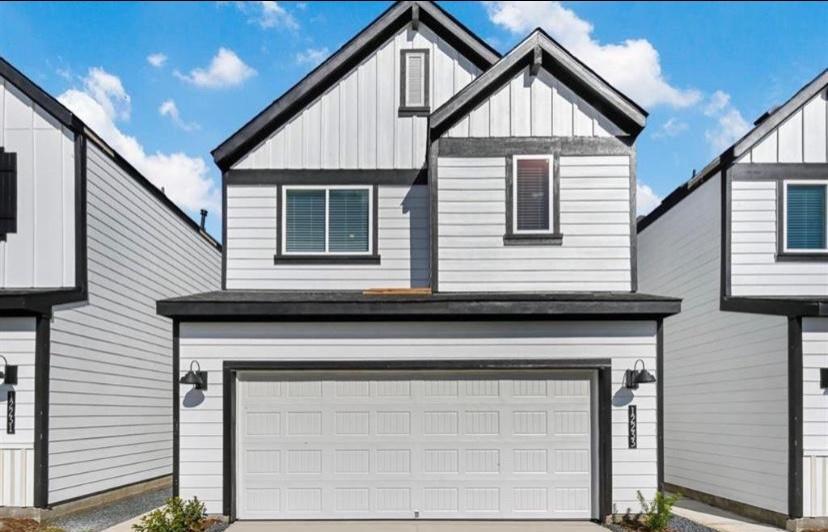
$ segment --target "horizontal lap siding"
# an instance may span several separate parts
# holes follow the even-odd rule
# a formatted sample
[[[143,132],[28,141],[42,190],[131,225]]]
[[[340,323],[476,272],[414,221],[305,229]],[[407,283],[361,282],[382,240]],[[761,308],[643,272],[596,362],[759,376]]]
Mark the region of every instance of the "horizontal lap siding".
[[[172,393],[170,382],[172,355],[172,321],[155,314],[156,300],[219,288],[221,254],[123,171],[91,142],[88,157],[88,223],[89,303],[55,313],[51,335],[50,436],[49,499],[52,503],[171,473],[172,448]]]
[[[683,298],[682,312],[664,321],[664,410],[665,482],[787,514],[787,320],[781,317],[719,311],[720,257],[720,177],[716,175],[638,235],[639,284],[641,291]]]
[[[777,245],[777,182],[766,180],[762,181],[734,180],[732,184],[731,259],[731,288],[733,296],[828,296],[828,263],[823,261],[807,262],[780,262],[776,261]]]
[[[209,513],[222,513],[222,369],[224,360],[405,360],[536,358],[612,358],[612,394],[618,393],[624,371],[641,357],[649,368],[655,368],[656,344],[654,322],[604,322],[427,323],[246,323],[186,323],[181,325],[180,370],[185,371],[193,359],[197,359],[203,369],[210,372],[210,385],[201,404],[194,407],[182,406],[180,421],[181,468],[180,495],[186,498],[194,496],[205,502]],[[613,502],[619,512],[640,507],[635,499],[638,489],[649,499],[656,489],[656,389],[654,385],[644,385],[634,393],[633,403],[638,406],[639,422],[638,450],[627,449],[627,404],[613,408]]]
[[[74,207],[75,197],[74,134],[63,126],[10,83],[0,76],[0,147],[17,154],[17,232],[8,235],[4,241],[0,241],[0,288],[43,287],[71,287],[75,285],[75,235]]]
[[[805,516],[828,516],[828,390],[819,388],[820,368],[828,368],[828,318],[802,318],[803,381],[803,443],[804,465],[803,509]]]
[[[542,69],[537,76],[532,76],[526,67],[450,129],[446,136],[451,137],[565,137],[607,137],[624,134],[621,130],[548,72]]]
[[[18,384],[13,386],[0,385],[0,407],[3,413],[0,429],[0,506],[28,506],[33,504],[34,490],[34,374],[36,335],[36,322],[34,318],[22,317],[0,318],[0,353],[7,358],[9,364],[18,366]],[[15,434],[7,434],[6,425],[7,391],[15,390],[17,404],[15,430]]]
[[[428,191],[426,186],[379,186],[378,191],[378,251],[381,257],[381,264],[318,265],[298,264],[274,264],[279,215],[276,211],[276,187],[260,186],[229,186],[227,190],[227,289],[361,289],[383,287],[423,287],[429,284],[429,222]]]
[[[439,158],[438,187],[439,289],[445,291],[630,291],[630,162],[627,156],[560,157],[560,220],[563,244],[559,246],[504,246],[503,239],[506,229],[506,159],[501,157],[485,158]]]
[[[480,70],[422,23],[416,32],[407,27],[388,40],[322,95],[306,107],[236,164],[236,169],[267,168],[383,169],[396,168],[421,168],[425,162],[427,127],[427,118],[423,116],[399,116],[400,98],[400,51],[407,49],[427,49],[430,53],[430,107],[435,110],[479,74]]]

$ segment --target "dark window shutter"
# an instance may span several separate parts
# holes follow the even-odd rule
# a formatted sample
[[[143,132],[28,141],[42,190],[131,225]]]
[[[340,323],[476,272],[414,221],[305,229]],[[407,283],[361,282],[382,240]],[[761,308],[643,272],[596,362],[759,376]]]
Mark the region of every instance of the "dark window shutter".
[[[16,153],[6,153],[3,148],[0,148],[0,235],[17,232],[17,174]]]

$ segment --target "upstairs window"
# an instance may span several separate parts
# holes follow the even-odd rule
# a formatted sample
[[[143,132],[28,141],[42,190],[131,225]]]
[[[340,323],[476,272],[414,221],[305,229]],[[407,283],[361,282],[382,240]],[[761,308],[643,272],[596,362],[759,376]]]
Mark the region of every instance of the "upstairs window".
[[[17,231],[17,175],[16,154],[12,153],[6,153],[2,147],[0,147],[0,238]]]
[[[542,233],[551,231],[552,192],[551,188],[550,161],[547,156],[540,157],[516,157],[515,160],[513,197],[514,201],[514,233]]]
[[[785,230],[784,234],[785,252],[795,253],[812,252],[828,252],[828,244],[826,238],[828,223],[828,212],[826,208],[828,201],[828,185],[822,183],[797,181],[784,183],[785,209]]]
[[[372,214],[373,190],[370,186],[348,186],[290,187],[283,187],[281,236],[283,256],[298,255],[344,256],[353,255],[370,255],[373,251],[372,239],[374,219]]]
[[[401,75],[400,114],[426,114],[429,109],[429,50],[425,49],[401,50]]]

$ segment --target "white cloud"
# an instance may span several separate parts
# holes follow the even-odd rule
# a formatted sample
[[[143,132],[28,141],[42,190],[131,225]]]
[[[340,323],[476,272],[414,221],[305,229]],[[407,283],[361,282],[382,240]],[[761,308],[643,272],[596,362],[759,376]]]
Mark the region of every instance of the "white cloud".
[[[119,78],[99,68],[92,68],[84,79],[83,89],[69,89],[58,97],[59,101],[75,113],[102,138],[149,179],[156,186],[164,189],[166,194],[171,200],[192,212],[204,207],[216,214],[220,213],[220,193],[209,175],[209,167],[202,158],[189,156],[181,152],[170,153],[156,152],[149,155],[136,138],[121,131],[117,123],[124,118],[114,110],[119,101],[129,101],[129,96],[124,90]],[[102,85],[110,90],[101,90]]]
[[[158,52],[160,53],[154,53],[147,56],[147,61],[150,65],[154,67],[159,68],[163,67],[166,62],[168,58],[165,54]]]
[[[706,116],[715,116],[725,110],[730,104],[731,95],[721,90],[716,90],[707,100],[703,111]]]
[[[573,54],[592,68],[613,85],[644,107],[664,104],[677,108],[687,107],[697,103],[701,96],[697,90],[678,88],[670,84],[663,74],[658,51],[645,39],[628,39],[619,43],[602,44],[592,37],[593,25],[578,17],[575,12],[564,7],[557,1],[520,2],[516,1],[494,1],[486,3],[489,17],[492,22],[516,34],[525,34],[539,26],[545,30]]]
[[[662,199],[647,185],[642,183],[637,183],[636,198],[637,215],[646,215],[661,203]]]
[[[707,141],[716,152],[721,152],[730,146],[751,129],[751,125],[745,120],[740,111],[734,108],[729,108],[717,117],[717,122],[715,126],[705,132],[705,137]]]
[[[302,52],[296,53],[296,62],[299,64],[306,64],[314,66],[319,64],[329,56],[329,50],[326,46],[322,48],[309,48]]]
[[[689,128],[689,125],[685,122],[675,117],[671,117],[653,134],[653,138],[659,139],[664,138],[670,138],[678,136]]]
[[[158,110],[160,115],[169,117],[175,125],[184,131],[190,132],[200,128],[199,124],[192,122],[186,122],[180,118],[180,113],[173,99],[168,99],[161,104]]]
[[[238,86],[258,72],[243,62],[232,50],[221,47],[211,61],[210,65],[206,68],[194,68],[187,75],[175,70],[174,75],[180,79],[197,86],[205,88],[222,88]]]
[[[262,29],[279,28],[283,28],[291,30],[298,30],[299,24],[295,17],[277,1],[258,1],[254,2],[238,1],[233,3],[237,8],[241,12],[249,15],[248,22],[259,25]],[[297,6],[301,9],[304,7]]]

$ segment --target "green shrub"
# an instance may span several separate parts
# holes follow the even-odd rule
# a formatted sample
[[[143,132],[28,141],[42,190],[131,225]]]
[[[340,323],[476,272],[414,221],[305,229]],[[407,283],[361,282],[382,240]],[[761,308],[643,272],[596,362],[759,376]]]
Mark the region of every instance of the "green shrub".
[[[215,519],[207,518],[204,504],[196,498],[187,501],[174,497],[167,500],[164,506],[145,515],[138,524],[133,525],[133,530],[137,532],[203,532],[216,523]]]
[[[643,523],[650,532],[663,532],[667,530],[669,522],[672,517],[672,509],[675,504],[680,498],[680,494],[667,495],[660,491],[657,491],[652,502],[648,503],[639,490],[637,496],[642,508],[642,516]]]

